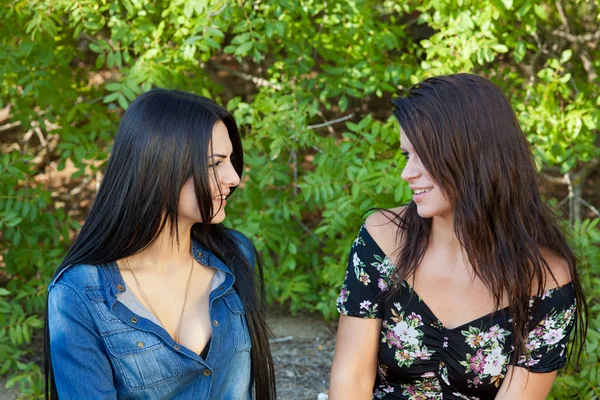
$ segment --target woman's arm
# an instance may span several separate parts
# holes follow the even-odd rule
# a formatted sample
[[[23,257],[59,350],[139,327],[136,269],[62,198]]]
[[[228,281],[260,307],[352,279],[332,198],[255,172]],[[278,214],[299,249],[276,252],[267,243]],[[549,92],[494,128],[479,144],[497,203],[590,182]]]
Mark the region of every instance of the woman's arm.
[[[50,348],[53,374],[60,400],[79,399],[90,399],[113,400],[117,398],[113,377],[113,372],[107,356],[104,351],[103,341],[96,330],[89,312],[76,292],[69,287],[59,283],[51,289],[48,301],[48,313],[50,337]]]
[[[494,400],[545,400],[550,391],[557,374],[557,371],[545,373],[532,373],[521,367],[509,366],[506,377],[497,394]]]
[[[339,322],[335,353],[331,371],[329,400],[371,400],[373,393],[373,389],[377,371],[378,353],[382,319],[367,319],[341,315]]]

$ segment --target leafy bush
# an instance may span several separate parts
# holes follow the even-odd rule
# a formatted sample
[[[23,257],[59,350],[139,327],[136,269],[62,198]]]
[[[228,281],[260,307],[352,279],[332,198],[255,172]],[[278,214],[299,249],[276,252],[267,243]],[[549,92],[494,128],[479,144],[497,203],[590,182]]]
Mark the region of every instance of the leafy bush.
[[[553,397],[598,396],[598,331],[600,327],[598,222],[581,218],[598,212],[588,200],[599,198],[585,186],[598,172],[600,155],[596,143],[600,112],[598,28],[598,4],[592,1],[468,0],[428,0],[416,2],[361,0],[330,2],[288,0],[252,2],[176,0],[170,1],[39,0],[27,2],[13,0],[0,5],[0,147],[0,323],[0,374],[13,374],[10,384],[21,385],[21,392],[35,398],[41,386],[34,350],[28,344],[40,326],[46,284],[85,215],[109,152],[119,115],[137,95],[154,86],[184,89],[216,98],[233,111],[244,132],[247,169],[242,188],[232,203],[228,223],[251,236],[265,259],[269,301],[288,304],[291,310],[317,310],[327,318],[335,318],[334,303],[342,279],[348,247],[361,222],[361,214],[372,206],[388,207],[407,201],[411,195],[399,178],[398,126],[390,117],[389,100],[414,83],[432,74],[471,71],[491,78],[513,103],[539,162],[548,194],[567,196],[555,206],[568,209],[565,219],[573,228],[576,245],[587,257],[583,271],[592,311],[587,354],[579,372],[558,378]]]

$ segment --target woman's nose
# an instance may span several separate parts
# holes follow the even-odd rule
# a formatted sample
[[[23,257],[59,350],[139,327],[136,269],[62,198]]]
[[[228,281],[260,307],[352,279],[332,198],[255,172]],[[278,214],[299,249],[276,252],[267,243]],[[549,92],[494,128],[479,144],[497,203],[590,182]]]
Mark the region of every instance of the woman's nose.
[[[237,173],[234,167],[230,164],[226,174],[223,175],[221,180],[222,184],[232,187],[234,186],[238,186],[240,182],[240,177]]]
[[[418,163],[414,158],[410,158],[404,168],[401,174],[401,178],[404,180],[408,182],[415,179],[419,177],[421,173]]]

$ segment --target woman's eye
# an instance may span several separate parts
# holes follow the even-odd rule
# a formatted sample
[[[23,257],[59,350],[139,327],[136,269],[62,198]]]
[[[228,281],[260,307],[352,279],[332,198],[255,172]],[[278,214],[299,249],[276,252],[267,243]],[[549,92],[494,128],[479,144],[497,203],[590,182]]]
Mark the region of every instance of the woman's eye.
[[[213,163],[214,164],[209,165],[210,168],[217,167],[222,164],[222,162],[224,161],[220,160]]]

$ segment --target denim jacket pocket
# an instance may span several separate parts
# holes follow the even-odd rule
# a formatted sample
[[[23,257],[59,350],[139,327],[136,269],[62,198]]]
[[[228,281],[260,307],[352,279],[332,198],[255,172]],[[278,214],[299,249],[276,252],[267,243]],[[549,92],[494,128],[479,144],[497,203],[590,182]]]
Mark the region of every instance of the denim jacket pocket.
[[[230,320],[234,346],[237,353],[251,350],[251,341],[246,319],[245,311],[239,295],[235,291],[231,291],[223,296],[223,298],[230,312],[229,319]]]
[[[102,335],[116,368],[120,375],[124,385],[131,390],[138,390],[179,378],[182,372],[180,362],[170,348],[164,345],[163,341],[157,336],[151,333],[132,329],[123,329],[115,331],[107,332]]]

